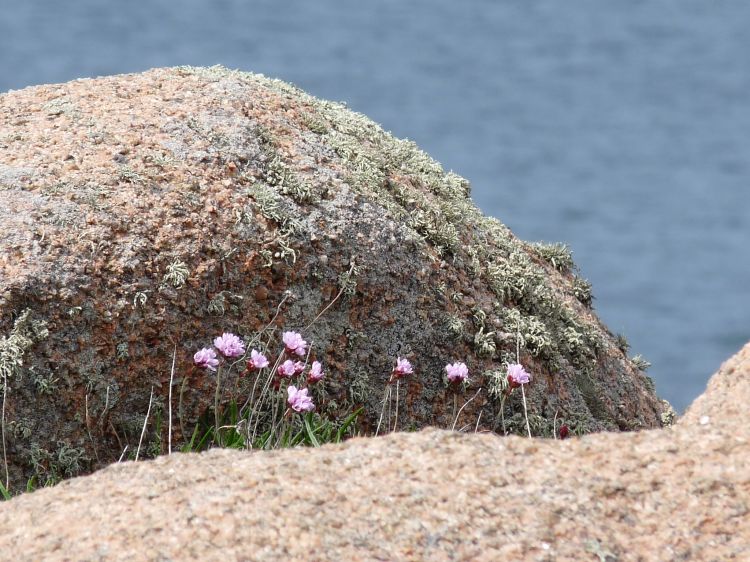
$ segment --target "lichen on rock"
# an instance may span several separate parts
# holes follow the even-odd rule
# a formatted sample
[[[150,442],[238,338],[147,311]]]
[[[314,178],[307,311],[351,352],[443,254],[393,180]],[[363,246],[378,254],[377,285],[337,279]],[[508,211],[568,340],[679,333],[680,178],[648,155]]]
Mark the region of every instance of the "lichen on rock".
[[[178,345],[176,387],[184,389],[175,441],[211,407],[214,380],[191,367],[191,355],[224,330],[251,337],[274,319],[267,336],[306,327],[342,288],[345,294],[306,333],[329,374],[325,390],[342,415],[364,405],[361,432],[373,431],[383,390],[397,355],[409,357],[417,374],[405,385],[400,427],[450,426],[453,400],[444,383],[443,366],[458,359],[467,363],[471,373],[469,393],[484,389],[462,412],[462,425],[479,420],[479,430],[499,430],[501,402],[489,394],[485,374],[519,358],[535,376],[528,390],[529,409],[539,435],[552,435],[553,423],[563,420],[577,432],[660,427],[663,406],[591,308],[591,286],[579,278],[565,248],[525,244],[496,219],[484,216],[471,201],[469,182],[432,160],[412,142],[395,138],[369,119],[337,103],[319,100],[284,82],[224,68],[180,67],[27,89],[0,96],[1,149],[0,212],[0,330],[12,328],[12,315],[28,308],[49,326],[49,337],[33,346],[23,367],[56,380],[56,393],[40,393],[31,376],[14,378],[8,419],[31,429],[13,434],[10,449],[12,479],[20,485],[33,473],[33,450],[81,450],[74,465],[85,471],[118,459],[124,447],[137,441],[152,386],[162,408],[168,393],[172,349]],[[508,420],[522,411],[515,397],[503,404]],[[164,425],[151,440],[164,441]]]

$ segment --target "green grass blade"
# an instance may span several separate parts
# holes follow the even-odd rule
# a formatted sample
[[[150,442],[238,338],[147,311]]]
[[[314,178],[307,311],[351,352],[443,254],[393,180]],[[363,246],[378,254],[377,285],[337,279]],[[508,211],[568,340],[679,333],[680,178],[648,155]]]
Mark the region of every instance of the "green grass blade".
[[[349,427],[362,412],[364,407],[360,407],[347,417],[338,431],[336,435],[336,443],[340,443],[342,439]]]
[[[315,432],[312,426],[311,421],[312,414],[308,413],[304,419],[304,423],[307,436],[312,446],[316,447],[320,447],[320,444],[318,440],[315,435]]]
[[[2,496],[4,500],[9,500],[11,499],[11,495],[10,493],[1,482],[0,484],[0,496]]]

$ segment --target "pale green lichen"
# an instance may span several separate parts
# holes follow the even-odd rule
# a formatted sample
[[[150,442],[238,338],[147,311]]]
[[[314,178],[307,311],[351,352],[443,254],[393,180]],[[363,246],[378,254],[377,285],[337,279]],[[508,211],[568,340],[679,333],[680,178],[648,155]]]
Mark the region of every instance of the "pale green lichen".
[[[484,327],[481,327],[478,332],[475,333],[474,338],[474,344],[478,357],[493,357],[496,351],[495,332],[484,332]]]
[[[30,455],[30,462],[38,482],[43,486],[53,485],[66,477],[73,477],[82,472],[89,460],[83,448],[75,447],[64,441],[58,441],[55,450],[51,452],[35,442],[31,444]]]
[[[573,280],[572,291],[576,299],[587,307],[591,307],[593,298],[591,283],[587,280],[577,276],[575,276]]]
[[[635,368],[641,371],[645,371],[651,367],[651,363],[644,358],[639,354],[629,359]]]
[[[513,251],[506,259],[498,257],[496,261],[487,265],[485,273],[489,286],[497,296],[506,301],[521,301],[538,286],[542,278],[541,272],[537,272],[526,254],[521,249]]]
[[[487,391],[490,398],[497,400],[501,400],[509,388],[509,383],[506,371],[497,369],[485,371],[484,376],[487,386]]]
[[[570,249],[566,244],[558,243],[544,243],[540,242],[531,244],[531,246],[541,258],[547,262],[555,269],[563,273],[572,270],[575,266]]]
[[[134,296],[133,301],[133,306],[134,308],[138,306],[144,307],[148,299],[147,292],[145,291],[137,291]]]
[[[565,327],[562,334],[562,341],[564,349],[571,355],[575,355],[579,353],[581,349],[586,343],[582,334],[573,327]]]
[[[356,294],[357,278],[361,273],[361,268],[356,265],[353,260],[349,270],[341,272],[338,277],[338,285],[344,296],[351,297]]]
[[[30,309],[24,309],[15,321],[12,330],[7,336],[0,338],[0,379],[4,386],[9,379],[19,374],[22,367],[24,354],[35,344],[47,338],[49,334],[46,322],[42,320],[34,320]]]
[[[328,133],[329,129],[329,125],[323,119],[316,115],[312,113],[304,113],[302,116],[302,123],[311,131],[315,133],[320,135]]]
[[[118,178],[122,181],[126,183],[137,184],[143,183],[143,177],[128,166],[121,166],[118,172]]]
[[[464,323],[462,319],[456,315],[447,315],[445,323],[447,329],[452,338],[458,340],[463,339],[465,333],[464,328]]]
[[[269,185],[278,187],[282,193],[289,195],[299,203],[309,203],[315,200],[313,189],[309,183],[299,178],[283,161],[279,155],[274,154],[270,160],[266,163],[266,174],[265,178]]]
[[[43,375],[32,371],[33,381],[37,391],[41,395],[52,395],[57,389],[57,384],[59,381],[59,377],[55,377],[50,373],[49,373]]]
[[[291,246],[288,234],[281,234],[277,230],[275,236],[268,242],[264,243],[264,247],[258,251],[263,260],[262,268],[271,268],[275,262],[283,262],[289,264],[295,264],[299,253]],[[275,250],[271,249],[275,246]]]
[[[167,266],[165,275],[163,276],[162,283],[165,285],[170,285],[175,288],[178,289],[184,286],[189,274],[189,270],[187,264],[176,258]]]
[[[127,341],[121,342],[117,344],[116,349],[116,359],[119,361],[126,361],[129,357],[129,345]]]
[[[209,313],[213,315],[219,316],[223,316],[225,312],[225,308],[226,300],[222,291],[212,298],[207,307]]]
[[[673,425],[677,419],[678,416],[677,413],[672,406],[667,400],[661,400],[661,402],[663,409],[661,416],[661,421],[663,426],[666,427]]]
[[[520,343],[523,348],[527,349],[535,356],[548,356],[553,351],[554,347],[553,341],[547,328],[543,322],[538,318],[532,315],[524,316],[518,309],[510,308],[503,308],[502,312],[504,325],[507,331],[511,333],[518,334]]]

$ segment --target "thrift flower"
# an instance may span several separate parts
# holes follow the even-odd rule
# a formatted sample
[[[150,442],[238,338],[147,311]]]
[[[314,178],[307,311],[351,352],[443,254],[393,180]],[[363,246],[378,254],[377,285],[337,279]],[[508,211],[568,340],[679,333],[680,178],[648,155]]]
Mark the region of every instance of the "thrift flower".
[[[291,360],[286,360],[278,367],[277,372],[280,376],[289,378],[293,377],[296,373],[296,368],[295,363]]]
[[[413,373],[413,368],[411,364],[407,358],[397,358],[397,363],[392,372],[392,376],[396,379],[399,379],[405,376]]]
[[[567,425],[561,425],[559,429],[559,438],[562,440],[566,439],[569,435],[569,429]]]
[[[508,364],[508,380],[511,389],[516,388],[524,384],[528,384],[530,382],[531,378],[530,374],[525,370],[521,364]]]
[[[307,343],[299,333],[289,331],[283,333],[282,339],[287,352],[294,353],[300,357],[305,355],[306,351]]]
[[[288,405],[294,410],[298,412],[310,412],[314,410],[315,406],[311,397],[308,396],[308,389],[306,388],[298,390],[295,386],[289,386],[287,390],[288,394]]]
[[[231,333],[225,333],[221,336],[214,339],[214,345],[225,357],[232,358],[242,356],[245,352],[244,344],[239,337]]]
[[[463,382],[468,379],[468,369],[466,365],[462,362],[458,362],[446,365],[445,370],[447,374],[447,378],[449,382],[454,383]]]
[[[194,354],[194,361],[196,365],[200,367],[204,367],[212,371],[216,371],[216,367],[218,366],[219,362],[216,353],[213,349],[209,348],[203,348]]]
[[[312,384],[321,380],[324,378],[324,374],[322,371],[322,367],[321,363],[317,361],[313,361],[311,368],[308,374],[307,381]]]
[[[251,352],[251,359],[247,361],[247,369],[261,369],[269,366],[269,362],[266,356],[254,349]]]
[[[295,375],[299,374],[303,372],[305,367],[305,363],[301,361],[297,361],[295,362],[294,363],[294,373]]]

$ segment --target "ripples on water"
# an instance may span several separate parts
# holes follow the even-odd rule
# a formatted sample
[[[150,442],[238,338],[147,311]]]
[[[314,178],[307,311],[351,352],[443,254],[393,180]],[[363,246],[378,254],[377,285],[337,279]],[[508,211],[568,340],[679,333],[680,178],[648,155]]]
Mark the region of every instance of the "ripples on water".
[[[585,276],[594,283],[597,311],[613,331],[626,333],[635,352],[648,357],[659,393],[681,410],[704,388],[708,375],[750,338],[749,186],[750,76],[750,34],[746,34],[750,3],[731,1],[665,0],[660,2],[599,0],[499,2],[485,0],[463,3],[446,0],[390,0],[346,5],[332,0],[176,2],[116,3],[40,1],[8,4],[0,13],[0,90],[177,64],[208,65],[219,63],[286,79],[320,97],[345,101],[399,136],[412,138],[439,161],[473,181],[473,196],[485,212],[501,218],[524,240],[568,241]]]

